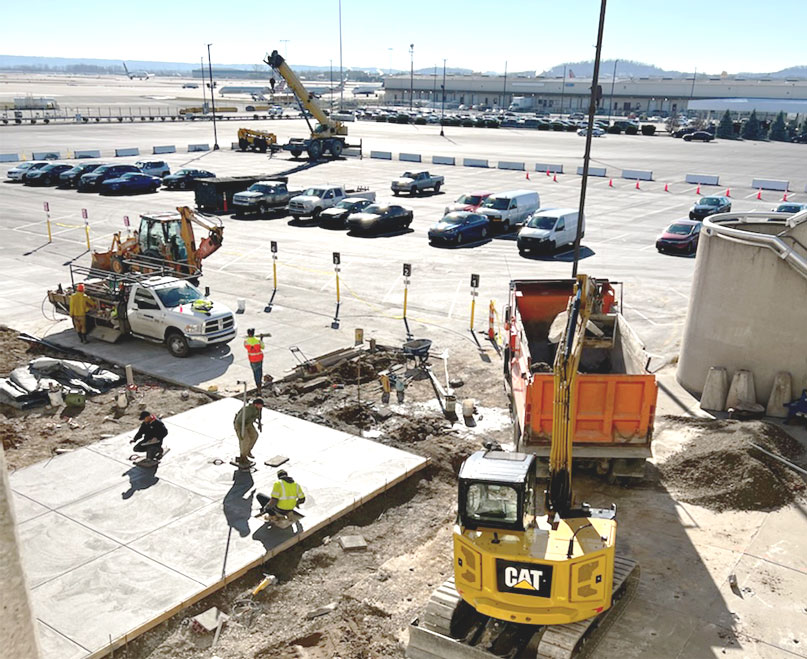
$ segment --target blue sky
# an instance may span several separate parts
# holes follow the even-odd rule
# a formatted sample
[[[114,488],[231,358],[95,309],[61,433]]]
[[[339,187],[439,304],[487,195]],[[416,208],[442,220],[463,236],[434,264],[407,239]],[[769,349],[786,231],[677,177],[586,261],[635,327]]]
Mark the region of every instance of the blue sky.
[[[321,65],[339,61],[338,0],[309,0],[302,2],[226,2],[208,0],[115,2],[107,0],[12,2],[4,0],[0,32],[1,54],[196,62],[205,51],[205,43],[212,42],[213,61],[220,63],[259,63],[267,50],[287,50],[290,63]],[[409,0],[403,3],[386,0],[342,0],[343,64],[409,69],[409,44],[413,42],[415,68],[428,67],[447,59],[449,65],[483,71],[502,71],[506,60],[510,71],[543,70],[563,62],[593,59],[600,0]],[[747,71],[764,72],[807,63],[801,32],[807,23],[807,0],[778,0],[764,4],[754,0],[652,0],[609,0],[604,34],[603,59],[631,59],[669,69],[714,73]]]

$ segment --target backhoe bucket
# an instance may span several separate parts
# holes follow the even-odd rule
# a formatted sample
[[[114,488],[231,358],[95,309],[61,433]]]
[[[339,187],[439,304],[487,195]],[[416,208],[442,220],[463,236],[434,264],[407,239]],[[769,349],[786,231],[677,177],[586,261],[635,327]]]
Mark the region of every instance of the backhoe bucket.
[[[112,269],[112,254],[111,250],[106,252],[92,252],[91,269],[109,271]]]

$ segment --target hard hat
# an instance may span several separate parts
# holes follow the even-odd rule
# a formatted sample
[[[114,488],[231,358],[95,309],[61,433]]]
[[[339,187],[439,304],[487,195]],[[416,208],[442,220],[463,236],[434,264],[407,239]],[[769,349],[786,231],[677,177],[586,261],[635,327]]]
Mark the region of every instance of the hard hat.
[[[279,470],[277,473],[277,477],[280,478],[284,478],[288,476],[288,473],[284,470]]]
[[[84,292],[85,288],[84,284],[83,283],[79,283],[76,288],[76,290],[80,292]]]

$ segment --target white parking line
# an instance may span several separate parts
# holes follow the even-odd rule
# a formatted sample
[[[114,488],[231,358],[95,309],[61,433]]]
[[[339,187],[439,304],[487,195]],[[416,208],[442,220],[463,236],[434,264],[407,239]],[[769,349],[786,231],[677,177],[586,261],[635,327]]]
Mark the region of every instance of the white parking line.
[[[382,303],[385,303],[394,290],[397,286],[399,281],[402,279],[402,275],[398,275],[393,282],[382,299]]]
[[[463,280],[459,280],[457,285],[447,317],[450,319],[452,318],[454,308],[457,300],[457,296],[459,292],[460,287],[462,286]]]
[[[690,297],[689,295],[686,295],[675,289],[671,289],[672,291],[680,296],[686,300],[689,301]]]

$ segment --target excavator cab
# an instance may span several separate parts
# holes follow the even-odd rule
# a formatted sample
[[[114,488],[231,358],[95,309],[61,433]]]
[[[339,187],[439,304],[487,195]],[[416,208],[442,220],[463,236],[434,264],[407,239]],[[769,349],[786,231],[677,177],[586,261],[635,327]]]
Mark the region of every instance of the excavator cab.
[[[182,218],[176,213],[164,213],[152,215],[142,215],[138,235],[138,242],[141,254],[146,257],[162,259],[184,264],[188,262],[188,246],[182,234]]]

